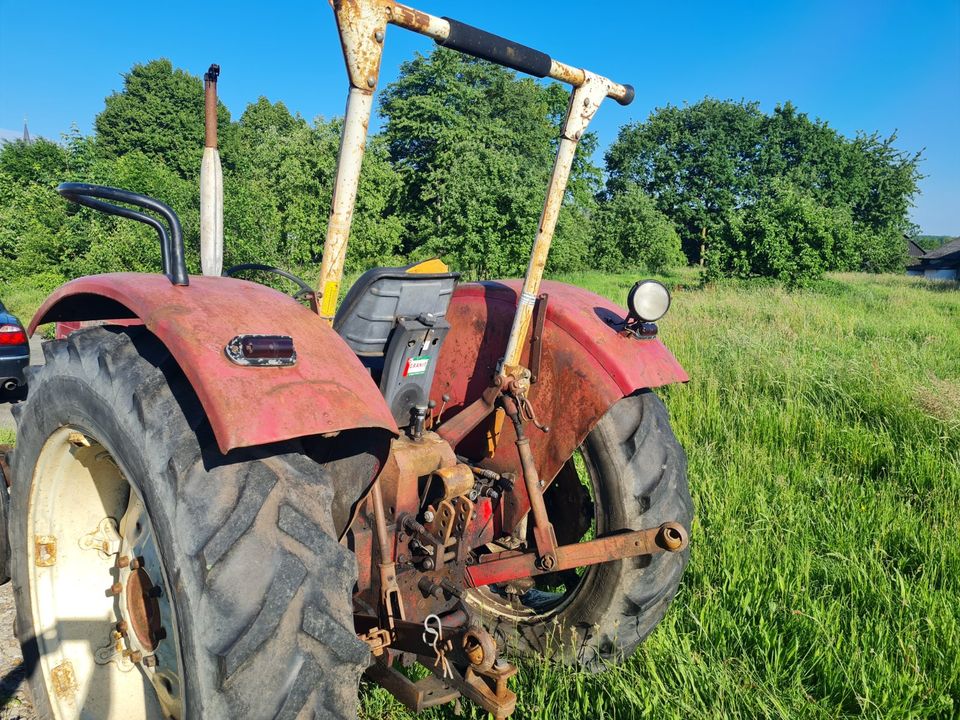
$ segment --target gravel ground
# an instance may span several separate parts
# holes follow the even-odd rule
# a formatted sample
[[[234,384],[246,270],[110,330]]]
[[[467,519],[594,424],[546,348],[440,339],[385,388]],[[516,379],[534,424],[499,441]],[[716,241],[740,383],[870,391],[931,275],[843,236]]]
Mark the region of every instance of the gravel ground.
[[[0,720],[37,720],[23,682],[24,671],[19,643],[15,639],[13,631],[15,608],[12,586],[10,583],[0,587]]]

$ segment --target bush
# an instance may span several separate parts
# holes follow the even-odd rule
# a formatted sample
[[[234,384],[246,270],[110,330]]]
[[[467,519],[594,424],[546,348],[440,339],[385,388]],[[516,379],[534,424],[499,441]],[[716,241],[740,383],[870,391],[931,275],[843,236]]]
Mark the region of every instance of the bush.
[[[599,211],[596,236],[597,266],[607,269],[618,269],[627,266],[645,267],[649,271],[658,272],[684,263],[680,239],[672,222],[656,208],[653,202],[638,185],[632,184],[602,204]]]
[[[772,277],[791,286],[807,285],[828,270],[850,269],[858,263],[861,234],[857,232],[849,214],[838,209],[822,207],[808,194],[785,181],[778,180],[753,204],[729,214],[719,233],[707,244],[705,256],[708,277],[713,278],[724,275],[738,277]]]

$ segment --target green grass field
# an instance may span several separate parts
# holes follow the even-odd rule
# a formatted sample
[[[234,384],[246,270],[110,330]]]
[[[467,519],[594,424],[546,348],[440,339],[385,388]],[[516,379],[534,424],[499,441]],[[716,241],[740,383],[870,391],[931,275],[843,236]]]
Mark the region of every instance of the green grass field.
[[[689,457],[689,476],[696,509],[689,566],[678,596],[662,624],[627,663],[603,675],[584,675],[552,665],[524,664],[515,687],[520,696],[516,718],[839,718],[950,718],[960,716],[960,289],[894,276],[833,275],[811,290],[790,292],[774,286],[728,285],[698,289],[695,277],[685,274],[664,279],[675,287],[673,309],[661,324],[662,337],[691,374],[690,384],[661,391]],[[622,303],[635,276],[578,275],[559,278],[585,286]],[[412,717],[382,689],[365,687],[361,711],[367,719]],[[455,718],[453,708],[427,712],[426,718]],[[464,702],[465,717],[483,716]]]
[[[523,664],[515,688],[520,695],[516,718],[677,718],[790,717],[948,718],[960,716],[960,290],[956,285],[932,285],[898,276],[833,275],[810,290],[789,292],[775,286],[736,284],[700,288],[694,273],[661,278],[674,288],[673,309],[661,324],[662,336],[692,376],[690,384],[661,390],[689,459],[690,483],[696,505],[690,563],[679,594],[663,623],[627,663],[602,675],[586,675],[548,664]],[[365,718],[411,718],[384,690],[364,685],[360,711]],[[636,276],[594,274],[562,277],[621,302]],[[12,303],[27,317],[38,300],[26,292]],[[457,718],[452,707],[426,712],[427,718]],[[465,717],[482,718],[481,712],[464,702]]]

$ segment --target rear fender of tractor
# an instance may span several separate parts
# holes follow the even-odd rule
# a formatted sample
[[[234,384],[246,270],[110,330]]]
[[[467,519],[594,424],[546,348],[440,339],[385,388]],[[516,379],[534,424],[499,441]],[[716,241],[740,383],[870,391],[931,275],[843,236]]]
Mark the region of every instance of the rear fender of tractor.
[[[161,274],[117,273],[80,278],[64,285],[49,296],[30,323],[29,334],[42,323],[107,320],[140,321],[166,346],[192,385],[207,416],[221,451],[358,428],[381,428],[397,434],[398,428],[376,384],[353,352],[329,326],[295,300],[268,287],[238,279],[215,277],[191,277],[189,286],[175,286]],[[291,367],[254,367],[235,364],[224,354],[227,343],[236,336],[248,334],[286,335],[293,338],[297,359]]]
[[[627,312],[615,304],[584,289],[556,282],[544,282],[540,292],[548,296],[538,364],[531,356],[531,337],[524,342],[523,365],[538,371],[528,396],[540,422],[551,429],[546,434],[530,426],[527,432],[541,478],[548,482],[553,479],[605,413],[618,401],[641,390],[689,380],[687,373],[658,338],[641,339],[618,332]],[[448,395],[443,417],[448,419],[480,396],[494,375],[508,337],[521,286],[520,280],[464,284],[454,294],[446,318],[452,327],[440,353],[431,396],[439,408]],[[513,429],[507,421],[502,425],[494,456],[482,464],[500,472],[520,473]],[[530,508],[524,485],[518,481],[514,491],[505,495],[503,526],[508,532]],[[457,453],[478,459],[486,454],[492,422],[485,422],[458,445]]]

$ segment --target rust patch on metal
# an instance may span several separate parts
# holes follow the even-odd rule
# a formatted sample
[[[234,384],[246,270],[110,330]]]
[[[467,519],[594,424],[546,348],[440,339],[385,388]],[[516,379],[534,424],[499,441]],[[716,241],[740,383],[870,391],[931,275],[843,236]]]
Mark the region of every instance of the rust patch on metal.
[[[76,431],[71,431],[68,436],[68,442],[75,447],[81,448],[91,447],[91,441],[83,433]]]
[[[343,53],[351,85],[356,88],[369,92],[375,87],[379,74],[384,36],[388,15],[387,8],[393,4],[382,0],[371,2],[367,0],[331,0],[339,31]]]
[[[35,546],[34,551],[35,565],[39,567],[50,567],[56,564],[57,556],[57,539],[53,536],[35,536]]]
[[[431,19],[429,15],[413,8],[399,4],[394,4],[391,9],[388,5],[387,11],[391,16],[391,22],[397,25],[413,31],[423,33],[428,32],[431,28]]]
[[[490,670],[497,658],[497,652],[496,643],[493,637],[480,627],[473,627],[466,631],[462,637],[462,643],[463,649],[470,663],[477,671],[482,672]]]
[[[126,587],[127,595],[126,600],[127,610],[131,625],[140,643],[147,651],[152,652],[163,636],[159,603],[157,597],[158,587],[154,585],[148,573],[143,568],[139,568],[130,574]]]
[[[286,439],[362,427],[381,427],[397,435],[396,423],[379,390],[355,354],[335,332],[295,300],[268,287],[243,280],[219,277],[194,276],[188,288],[174,286],[161,274],[117,273],[81,278],[63,286],[48,297],[29,327],[58,318],[73,320],[99,312],[91,295],[116,301],[139,317],[169,350],[186,375],[203,406],[221,450],[279,442]],[[284,368],[247,368],[232,364],[223,353],[223,346],[240,332],[248,334],[279,334],[294,337],[299,355],[297,366]]]
[[[51,681],[54,693],[59,699],[70,699],[75,695],[78,689],[78,685],[73,667],[71,661],[65,661],[51,670]]]
[[[545,293],[539,295],[534,309],[533,328],[531,339],[530,355],[529,359],[530,367],[530,383],[535,384],[539,375],[542,355],[542,344],[545,320],[549,295]]]
[[[443,500],[450,500],[458,496],[467,494],[474,487],[474,477],[472,472],[468,466],[459,463],[452,466],[439,468],[435,474],[441,481],[444,489],[443,496]]]

